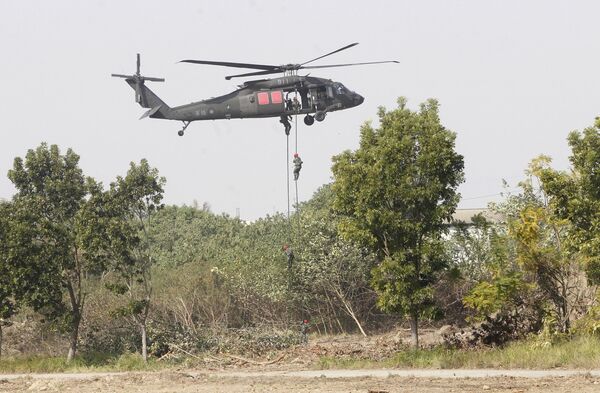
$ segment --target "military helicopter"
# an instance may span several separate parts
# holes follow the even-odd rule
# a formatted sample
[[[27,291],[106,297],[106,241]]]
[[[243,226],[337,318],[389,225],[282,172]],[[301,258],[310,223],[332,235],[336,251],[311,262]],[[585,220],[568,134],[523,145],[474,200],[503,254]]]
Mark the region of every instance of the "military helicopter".
[[[222,119],[279,117],[288,135],[290,127],[288,119],[290,115],[304,114],[304,123],[310,127],[316,119],[319,123],[324,120],[327,113],[354,107],[365,101],[363,97],[347,88],[341,83],[308,75],[304,76],[298,75],[298,70],[387,63],[399,63],[395,61],[384,61],[326,65],[306,65],[315,61],[355,46],[359,43],[353,43],[339,49],[300,64],[271,65],[199,60],[181,60],[185,63],[210,65],[261,70],[253,72],[226,76],[226,79],[283,73],[283,76],[271,79],[262,79],[247,81],[238,86],[237,90],[221,96],[176,107],[170,107],[145,85],[145,81],[164,82],[164,78],[147,77],[140,75],[140,55],[137,53],[137,66],[136,73],[132,75],[112,74],[113,77],[123,78],[135,90],[135,100],[144,108],[149,108],[139,119],[146,117],[182,121],[184,127],[178,131],[178,136],[183,136],[186,129],[193,121]]]

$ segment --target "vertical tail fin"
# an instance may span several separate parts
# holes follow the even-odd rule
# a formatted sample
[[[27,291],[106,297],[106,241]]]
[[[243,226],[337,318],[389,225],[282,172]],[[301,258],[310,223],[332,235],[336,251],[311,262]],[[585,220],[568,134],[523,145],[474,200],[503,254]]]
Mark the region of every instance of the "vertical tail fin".
[[[136,92],[136,100],[142,108],[150,108],[141,118],[149,117],[154,118],[166,118],[171,109],[167,104],[163,101],[143,83],[138,83],[133,79],[126,79],[126,81]]]
[[[140,55],[138,52],[137,57],[136,72],[134,75],[112,74],[113,77],[125,78],[126,82],[134,89],[136,102],[137,102],[144,108],[151,108],[141,118],[147,117],[149,116],[155,118],[166,118],[171,108],[167,105],[157,96],[150,89],[145,86],[145,81],[149,81],[164,82],[164,78],[145,77],[140,74]]]

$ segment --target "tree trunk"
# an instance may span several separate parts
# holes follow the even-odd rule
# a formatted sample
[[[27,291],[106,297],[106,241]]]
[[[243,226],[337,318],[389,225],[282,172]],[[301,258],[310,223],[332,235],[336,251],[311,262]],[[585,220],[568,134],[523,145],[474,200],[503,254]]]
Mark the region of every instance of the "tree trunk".
[[[147,336],[146,325],[145,321],[141,323],[140,324],[142,344],[142,355],[144,362],[147,362],[148,351],[147,350]]]
[[[411,341],[412,345],[415,350],[419,349],[418,325],[418,316],[416,312],[412,312],[410,316],[411,339]]]
[[[81,319],[84,300],[81,296],[81,289],[80,285],[81,281],[81,276],[79,273],[76,287],[70,280],[67,284],[71,306],[71,311],[70,311],[72,319],[71,323],[70,342],[69,351],[67,357],[67,362],[71,362],[75,357],[77,350],[79,328]],[[75,286],[77,289],[77,294],[74,288]]]
[[[2,356],[2,351],[3,335],[2,326],[2,322],[0,319],[0,359]]]
[[[76,355],[78,340],[78,334],[80,322],[81,318],[79,312],[75,312],[73,322],[71,328],[70,341],[70,345],[68,354],[67,358],[67,362],[71,362]]]
[[[363,336],[366,337],[367,335],[357,317],[352,307],[352,304],[347,300],[342,291],[337,288],[336,287],[335,292],[336,294],[342,303],[348,315],[353,319],[360,331]]]

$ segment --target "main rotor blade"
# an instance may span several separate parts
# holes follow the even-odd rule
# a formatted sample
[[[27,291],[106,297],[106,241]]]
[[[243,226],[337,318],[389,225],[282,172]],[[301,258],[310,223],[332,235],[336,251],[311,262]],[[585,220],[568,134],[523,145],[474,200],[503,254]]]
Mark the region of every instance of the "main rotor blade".
[[[141,77],[141,79],[149,81],[160,82],[164,82],[165,80],[164,78],[148,77]]]
[[[139,77],[140,73],[140,63],[141,63],[140,59],[140,55],[141,54],[137,53],[137,69],[136,67],[137,71],[136,73]]]
[[[275,69],[277,70],[270,70],[262,71],[247,73],[243,74],[231,75],[225,77],[226,80],[229,80],[233,78],[251,76],[265,75],[279,73],[284,72],[280,69]]]
[[[314,69],[322,68],[343,67],[347,66],[364,65],[374,64],[391,63],[400,63],[397,61],[379,61],[375,62],[372,62],[354,63],[341,64],[325,65],[300,67],[303,69]]]
[[[272,70],[280,67],[279,66],[271,65],[258,64],[244,63],[228,62],[214,61],[192,60],[182,60],[179,62],[183,62],[195,64],[201,64],[222,66],[238,68],[245,68],[265,70]]]
[[[302,66],[306,64],[310,63],[323,58],[339,52],[352,47],[358,45],[358,42],[354,43],[353,43],[341,48],[329,53],[316,58],[306,62],[299,64]]]

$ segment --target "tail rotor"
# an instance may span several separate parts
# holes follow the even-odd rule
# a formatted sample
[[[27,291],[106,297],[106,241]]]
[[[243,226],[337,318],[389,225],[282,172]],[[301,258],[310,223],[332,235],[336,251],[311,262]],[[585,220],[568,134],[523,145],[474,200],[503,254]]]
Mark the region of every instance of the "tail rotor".
[[[126,79],[128,81],[132,81],[134,86],[135,94],[135,101],[144,107],[147,107],[147,101],[145,96],[143,87],[145,81],[162,82],[166,81],[164,78],[148,77],[142,76],[140,72],[140,55],[138,52],[136,63],[136,73],[132,75],[116,74],[111,74],[112,77],[117,77]]]

